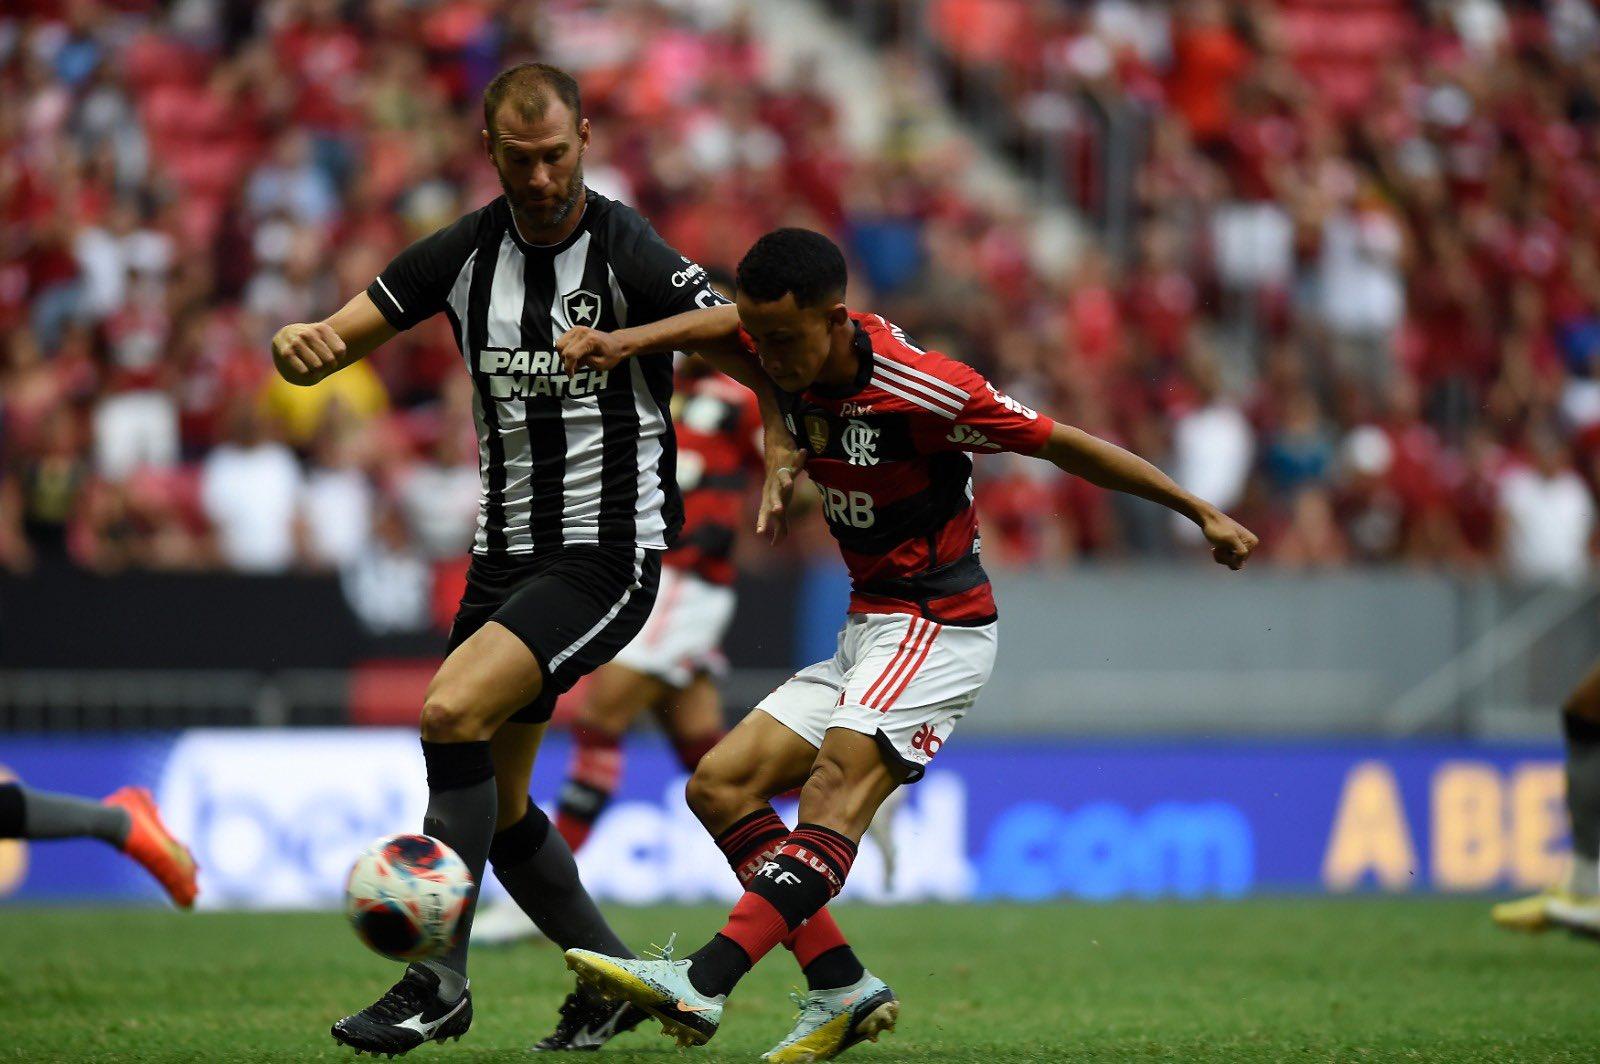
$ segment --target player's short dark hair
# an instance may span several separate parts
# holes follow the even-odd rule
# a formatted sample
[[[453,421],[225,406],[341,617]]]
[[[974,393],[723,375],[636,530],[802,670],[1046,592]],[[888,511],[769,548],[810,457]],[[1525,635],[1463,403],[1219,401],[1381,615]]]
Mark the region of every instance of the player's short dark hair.
[[[577,81],[564,70],[545,63],[522,63],[502,71],[486,87],[483,94],[484,127],[491,135],[495,132],[494,118],[503,104],[509,102],[521,116],[530,120],[542,117],[553,99],[559,99],[572,114],[575,127],[582,121],[581,93]]]
[[[737,268],[737,290],[760,302],[772,302],[792,293],[798,306],[810,306],[841,301],[847,288],[847,269],[843,253],[829,238],[818,232],[800,228],[781,228],[765,234],[746,253]]]

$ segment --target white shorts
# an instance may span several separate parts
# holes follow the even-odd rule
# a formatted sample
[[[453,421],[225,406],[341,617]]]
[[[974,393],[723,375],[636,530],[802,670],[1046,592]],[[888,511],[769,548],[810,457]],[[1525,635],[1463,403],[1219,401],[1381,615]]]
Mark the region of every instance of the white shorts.
[[[734,613],[736,597],[732,588],[713,584],[690,572],[663,565],[654,609],[638,635],[614,657],[614,662],[680,689],[687,687],[699,672],[720,676],[727,670],[720,644]]]
[[[840,727],[876,737],[892,767],[905,771],[904,783],[916,782],[989,678],[997,648],[997,622],[977,627],[943,625],[908,614],[851,614],[840,633],[835,657],[802,670],[757,706],[819,749],[828,728]]]

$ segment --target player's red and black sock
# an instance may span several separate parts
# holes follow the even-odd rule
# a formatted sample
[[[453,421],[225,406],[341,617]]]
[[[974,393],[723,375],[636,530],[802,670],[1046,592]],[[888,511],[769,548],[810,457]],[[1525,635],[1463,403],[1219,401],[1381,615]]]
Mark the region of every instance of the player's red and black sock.
[[[842,888],[856,854],[856,844],[843,834],[821,825],[801,824],[789,835],[777,854],[756,870],[722,930],[707,945],[691,956],[690,980],[699,992],[712,996],[728,993],[751,967],[810,918],[816,915]]]
[[[574,749],[567,779],[560,793],[555,828],[573,852],[578,851],[586,841],[598,819],[610,803],[619,783],[623,764],[620,736],[590,726],[578,725],[573,728]]]
[[[788,935],[781,943],[791,951],[802,968],[810,990],[832,989],[853,984],[864,974],[864,969],[828,910],[823,908]],[[764,863],[776,857],[791,832],[770,806],[764,806],[730,826],[714,839],[742,885],[748,886],[751,878]]]

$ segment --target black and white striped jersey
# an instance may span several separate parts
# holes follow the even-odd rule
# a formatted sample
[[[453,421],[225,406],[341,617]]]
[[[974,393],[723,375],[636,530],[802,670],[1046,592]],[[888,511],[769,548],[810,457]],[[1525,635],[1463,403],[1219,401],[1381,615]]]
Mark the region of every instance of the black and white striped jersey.
[[[367,292],[392,326],[404,331],[440,311],[447,314],[473,378],[483,497],[473,551],[482,554],[528,554],[582,543],[663,549],[673,541],[683,520],[677,484],[675,443],[669,407],[674,376],[670,354],[637,357],[610,371],[565,374],[553,342],[571,326],[611,330],[726,301],[709,288],[705,271],[670,248],[635,210],[590,191],[576,232],[557,245],[538,246],[521,238],[504,196],[407,248],[373,282]]]

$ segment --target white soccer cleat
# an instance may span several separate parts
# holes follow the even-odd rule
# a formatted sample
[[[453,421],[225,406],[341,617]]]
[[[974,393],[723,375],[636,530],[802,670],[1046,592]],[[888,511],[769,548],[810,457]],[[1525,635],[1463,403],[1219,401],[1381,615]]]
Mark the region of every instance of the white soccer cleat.
[[[471,932],[471,944],[475,947],[500,947],[527,940],[542,939],[542,932],[514,901],[507,898],[497,900],[478,909],[473,921]]]

